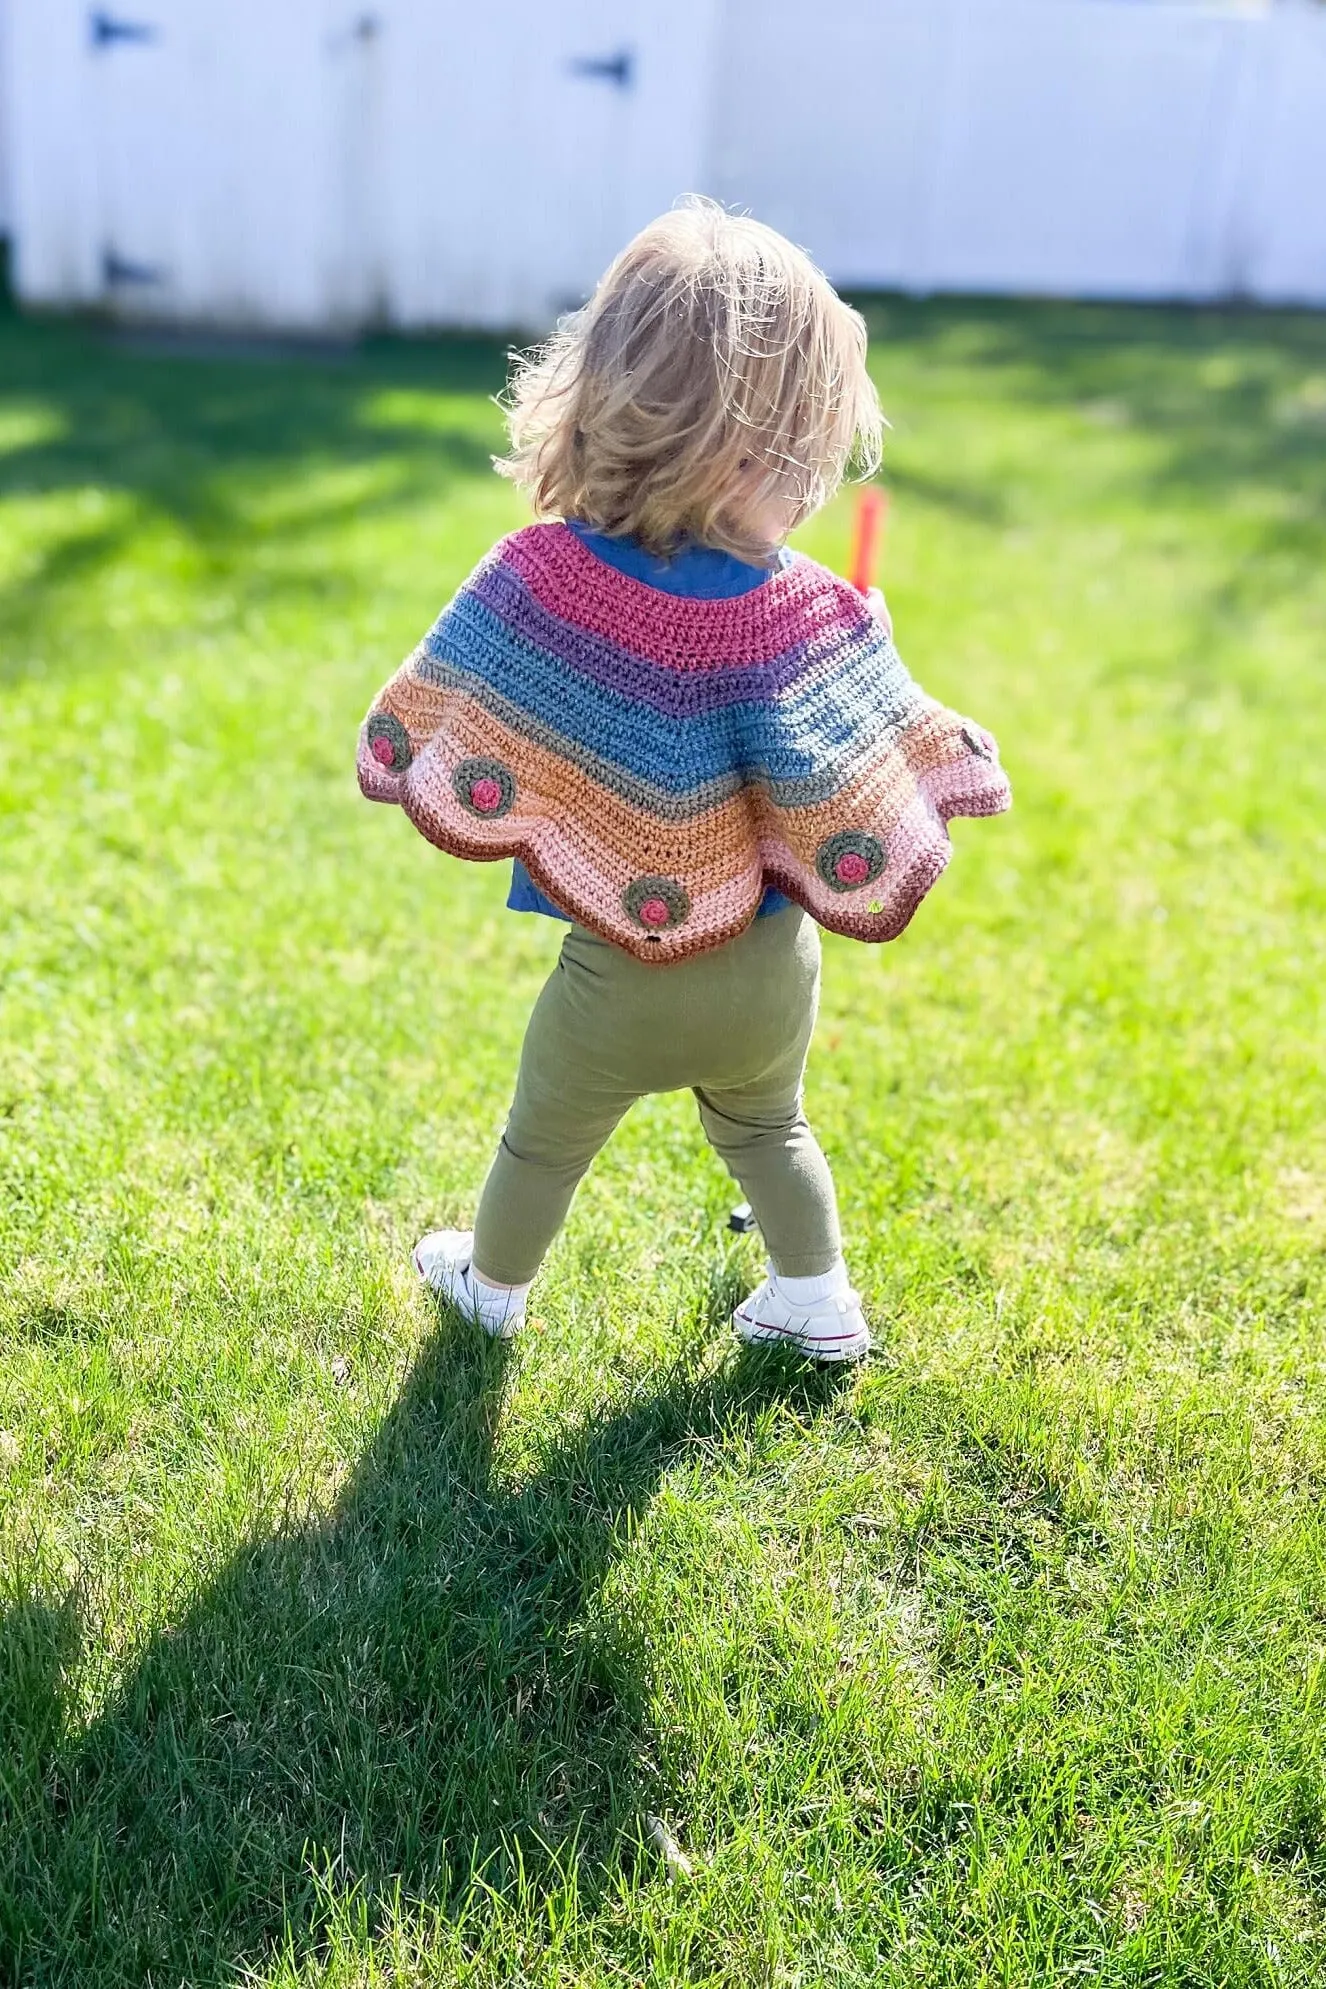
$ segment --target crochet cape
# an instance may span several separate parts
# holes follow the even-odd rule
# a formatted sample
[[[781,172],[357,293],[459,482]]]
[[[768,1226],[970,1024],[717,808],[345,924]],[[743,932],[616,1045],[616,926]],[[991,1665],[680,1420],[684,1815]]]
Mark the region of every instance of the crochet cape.
[[[822,927],[869,942],[896,938],[949,861],[948,819],[995,814],[1010,806],[1010,789],[990,733],[927,697],[910,678],[891,640],[856,589],[802,554],[735,599],[687,599],[660,591],[602,562],[564,523],[519,529],[492,549],[372,705],[360,733],[357,775],[367,798],[399,804],[423,836],[453,856],[481,860],[521,858],[538,886],[572,918],[646,962],[671,962],[720,945],[746,928],[770,884],[801,904]]]

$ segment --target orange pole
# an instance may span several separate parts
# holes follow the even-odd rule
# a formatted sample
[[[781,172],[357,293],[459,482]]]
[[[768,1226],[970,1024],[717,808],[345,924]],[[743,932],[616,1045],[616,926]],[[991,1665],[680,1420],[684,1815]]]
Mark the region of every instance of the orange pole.
[[[878,549],[882,540],[888,507],[888,493],[879,486],[871,484],[862,489],[858,502],[851,576],[851,583],[859,592],[866,593],[873,584]]]

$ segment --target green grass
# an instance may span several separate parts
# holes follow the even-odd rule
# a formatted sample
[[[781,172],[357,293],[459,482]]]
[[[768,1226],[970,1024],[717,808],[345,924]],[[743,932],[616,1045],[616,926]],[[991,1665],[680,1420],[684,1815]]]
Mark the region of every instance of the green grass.
[[[997,729],[1017,792],[1010,819],[957,825],[955,866],[901,943],[875,952],[830,939],[810,1091],[881,1352],[840,1381],[730,1351],[722,1316],[757,1252],[722,1229],[734,1193],[678,1097],[639,1110],[590,1176],[509,1358],[433,1312],[407,1269],[416,1231],[469,1213],[503,1115],[525,1015],[559,941],[551,924],[504,914],[502,873],[448,862],[354,792],[352,742],[366,701],[518,505],[489,470],[503,355],[485,343],[374,347],[337,362],[147,356],[78,328],[0,321],[0,1980],[7,1985],[754,1985],[953,1989],[960,1985],[1319,1985],[1326,1965],[1323,979],[1326,975],[1326,322],[1304,318],[950,304],[873,306],[875,364],[893,424],[887,582],[904,652],[923,682]],[[804,535],[816,554],[845,560],[846,499]],[[644,1820],[664,1816],[695,1868],[670,1878]]]

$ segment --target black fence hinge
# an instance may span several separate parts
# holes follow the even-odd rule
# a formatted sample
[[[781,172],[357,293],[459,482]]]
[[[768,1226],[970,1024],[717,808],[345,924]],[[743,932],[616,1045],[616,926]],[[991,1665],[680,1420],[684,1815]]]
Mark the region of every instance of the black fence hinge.
[[[165,282],[165,272],[157,267],[130,261],[108,246],[102,254],[102,274],[103,284],[105,288],[155,286]]]
[[[159,30],[151,24],[118,19],[104,12],[96,11],[90,15],[90,36],[93,49],[102,50],[117,44],[132,43],[148,43],[158,39]]]
[[[635,58],[632,51],[624,48],[614,55],[606,57],[573,57],[569,65],[571,73],[584,78],[610,82],[620,89],[627,90],[633,86],[635,71]]]

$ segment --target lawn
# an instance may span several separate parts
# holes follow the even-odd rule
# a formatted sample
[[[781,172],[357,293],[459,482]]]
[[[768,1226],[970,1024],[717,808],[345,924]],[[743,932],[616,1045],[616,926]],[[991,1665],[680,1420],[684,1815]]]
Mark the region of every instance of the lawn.
[[[467,1217],[503,1118],[525,1015],[559,943],[551,923],[505,913],[502,869],[453,864],[355,792],[352,747],[366,701],[520,504],[491,472],[503,351],[474,340],[295,358],[140,351],[88,327],[0,323],[0,1983],[44,1989],[267,1985],[731,1985],[736,1989],[1319,1985],[1326,1969],[1326,1362],[1326,1119],[1322,1074],[1326,885],[1326,321],[1303,316],[872,303],[874,361],[892,427],[886,580],[903,652],[924,684],[997,730],[1016,790],[1010,818],[955,825],[955,864],[902,941],[877,951],[830,938],[809,1108],[837,1171],[852,1268],[878,1332],[876,1357],[846,1378],[735,1353],[723,1321],[759,1254],[723,1227],[734,1193],[680,1096],[638,1110],[590,1176],[509,1355],[437,1311],[413,1285],[407,1248],[422,1228]],[[844,498],[803,539],[841,566],[851,517]],[[662,1817],[691,1870],[661,1857],[648,1818]]]

